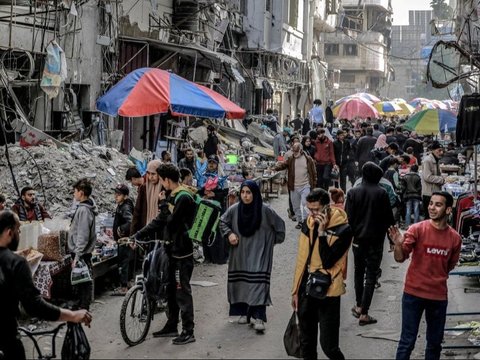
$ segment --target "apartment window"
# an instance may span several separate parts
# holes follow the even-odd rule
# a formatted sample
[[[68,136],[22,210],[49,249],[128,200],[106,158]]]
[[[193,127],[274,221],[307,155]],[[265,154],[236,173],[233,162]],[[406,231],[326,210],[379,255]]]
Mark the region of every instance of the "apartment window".
[[[271,12],[272,8],[272,0],[266,0],[265,5],[266,3],[265,8],[265,9],[267,12]]]
[[[326,3],[326,11],[327,15],[330,14],[337,14],[337,0],[327,0]]]
[[[325,55],[339,55],[339,44],[325,44]]]
[[[293,27],[293,28],[297,28],[298,24],[298,6],[299,8],[298,0],[290,0],[289,3],[289,25]]]
[[[353,74],[341,73],[340,76],[340,82],[343,83],[355,83],[355,75]]]
[[[356,44],[344,44],[343,47],[343,55],[346,56],[357,56],[358,54],[358,48]]]
[[[363,29],[363,12],[361,11],[349,10],[345,10],[345,18],[344,16],[342,25],[344,29],[345,28],[357,31],[362,31]]]

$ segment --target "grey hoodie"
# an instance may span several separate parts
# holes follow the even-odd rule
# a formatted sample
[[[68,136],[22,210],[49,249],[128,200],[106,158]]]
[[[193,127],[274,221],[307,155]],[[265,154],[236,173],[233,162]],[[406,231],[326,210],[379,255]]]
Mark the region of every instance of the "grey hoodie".
[[[68,245],[70,252],[75,253],[75,258],[78,259],[83,255],[92,253],[95,246],[96,238],[96,228],[95,220],[98,213],[96,205],[93,199],[89,199],[86,201],[79,203],[76,210],[71,223],[69,232]]]

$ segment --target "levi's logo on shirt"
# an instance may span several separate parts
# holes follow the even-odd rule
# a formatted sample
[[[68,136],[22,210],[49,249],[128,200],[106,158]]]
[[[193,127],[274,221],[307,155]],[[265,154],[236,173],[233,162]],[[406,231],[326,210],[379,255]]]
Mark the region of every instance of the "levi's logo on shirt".
[[[443,248],[439,248],[431,246],[426,246],[426,251],[427,255],[434,256],[440,256],[447,257],[449,254],[449,249]]]

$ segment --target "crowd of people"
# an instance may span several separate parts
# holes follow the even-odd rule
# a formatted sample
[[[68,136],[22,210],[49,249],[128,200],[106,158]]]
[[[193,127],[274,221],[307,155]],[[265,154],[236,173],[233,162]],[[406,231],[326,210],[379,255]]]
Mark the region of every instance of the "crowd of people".
[[[416,342],[420,318],[426,311],[427,329],[426,358],[439,359],[446,313],[448,273],[458,261],[461,241],[459,234],[446,223],[453,206],[453,196],[440,190],[445,180],[440,173],[439,164],[444,154],[443,146],[439,142],[420,138],[413,132],[404,132],[398,119],[366,119],[355,124],[331,119],[328,109],[324,111],[319,100],[315,102],[309,118],[305,122],[299,116],[274,137],[274,151],[278,161],[271,169],[286,172],[290,216],[299,231],[298,250],[292,289],[292,306],[299,318],[301,351],[305,359],[317,359],[317,338],[327,358],[344,359],[340,347],[340,300],[345,291],[348,249],[353,248],[354,266],[354,302],[351,312],[361,327],[378,322],[369,312],[375,290],[379,285],[384,245],[388,239],[395,261],[402,262],[412,256],[406,279],[402,303],[402,331],[397,353],[397,359],[408,359]],[[194,267],[194,244],[189,234],[195,215],[196,198],[217,201],[221,208],[220,227],[213,244],[202,244],[206,261],[221,264],[228,262],[227,296],[230,316],[238,316],[238,324],[250,324],[259,334],[266,330],[267,308],[271,303],[270,291],[274,246],[283,242],[286,235],[285,221],[263,201],[259,184],[246,173],[235,204],[227,204],[226,178],[219,167],[219,140],[213,126],[208,126],[208,140],[202,150],[185,149],[176,166],[169,151],[162,152],[161,159],[149,161],[145,176],[133,167],[126,172],[126,180],[139,189],[136,201],[129,198],[129,187],[122,183],[114,188],[116,207],[113,229],[114,240],[129,237],[139,240],[146,238],[167,240],[170,263],[167,296],[167,321],[161,329],[153,333],[153,337],[172,337],[174,345],[184,345],[195,341],[194,303],[190,283]],[[8,357],[25,358],[16,336],[18,302],[22,303],[28,313],[49,319],[90,323],[91,282],[76,286],[79,311],[72,312],[48,305],[34,288],[25,259],[12,253],[18,243],[19,221],[43,220],[50,215],[34,201],[35,191],[27,186],[12,209],[0,211],[0,290],[11,295],[0,297],[0,306],[9,313],[0,317],[11,325],[0,329],[0,348]],[[68,242],[74,268],[80,260],[91,268],[96,211],[91,182],[82,178],[73,187],[77,208],[73,216]],[[129,288],[134,247],[123,246],[118,248],[119,286],[112,294],[124,296]],[[268,127],[276,132],[276,117],[268,110]],[[398,229],[409,225],[404,234]]]

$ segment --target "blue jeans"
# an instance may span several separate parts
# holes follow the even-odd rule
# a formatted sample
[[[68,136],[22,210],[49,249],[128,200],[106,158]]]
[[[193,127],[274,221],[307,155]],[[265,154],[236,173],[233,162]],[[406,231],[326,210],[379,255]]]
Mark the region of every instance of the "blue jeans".
[[[415,223],[419,222],[420,218],[420,210],[421,200],[417,199],[408,199],[406,202],[406,211],[405,222],[406,226],[409,226],[411,221],[412,210],[413,208],[414,219],[414,223]]]
[[[428,360],[440,359],[440,356],[442,348],[441,344],[443,340],[445,323],[446,319],[447,300],[430,300],[421,298],[404,293],[402,300],[402,327],[401,336],[397,350],[396,357],[397,360],[404,359],[409,359],[414,348],[417,337],[420,321],[424,311],[427,325],[426,334],[426,340],[425,359]]]

